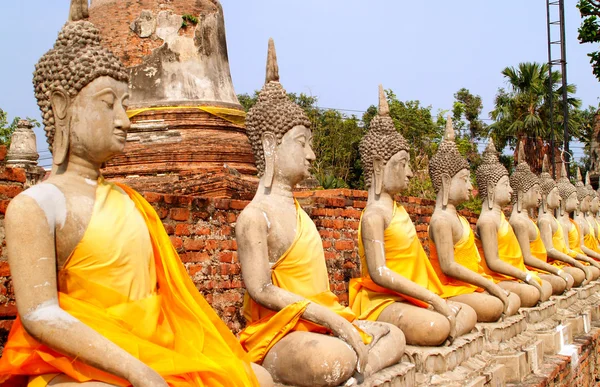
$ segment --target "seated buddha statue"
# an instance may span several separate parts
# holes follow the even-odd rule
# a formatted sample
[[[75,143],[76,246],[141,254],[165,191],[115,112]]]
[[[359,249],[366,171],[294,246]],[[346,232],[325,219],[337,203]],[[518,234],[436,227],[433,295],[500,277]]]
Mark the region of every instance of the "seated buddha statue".
[[[583,240],[581,244],[581,249],[583,253],[595,260],[600,259],[600,252],[596,236],[595,225],[591,222],[587,215],[590,211],[592,199],[596,194],[594,190],[590,190],[588,186],[583,183],[580,169],[578,167],[577,172],[577,180],[575,185],[577,192],[577,196],[579,204],[575,211],[573,213],[573,220],[579,232],[580,236]]]
[[[444,286],[456,286],[460,289],[469,288],[474,291],[454,296],[452,299],[471,306],[476,312],[478,322],[496,322],[504,315],[509,316],[516,314],[520,306],[520,298],[514,293],[510,293],[498,286],[484,270],[481,264],[481,258],[475,243],[474,233],[468,220],[457,212],[456,207],[469,199],[472,188],[469,163],[459,152],[455,142],[455,135],[450,116],[448,117],[444,137],[436,153],[429,162],[429,172],[437,197],[435,208],[428,229],[430,245],[430,260],[437,275]]]
[[[405,340],[401,330],[392,325],[380,322],[360,321],[350,308],[342,306],[330,288],[322,241],[315,225],[293,197],[292,188],[308,177],[310,165],[315,158],[311,145],[312,137],[310,122],[302,109],[290,100],[280,82],[274,44],[269,40],[266,82],[259,94],[257,102],[248,112],[246,126],[255,157],[260,178],[257,192],[252,200],[239,216],[236,226],[236,237],[243,278],[247,289],[243,312],[248,324],[240,335],[240,341],[255,362],[261,363],[279,383],[298,386],[335,386],[350,382],[351,377],[358,379],[398,362],[403,354]]]
[[[509,221],[519,242],[524,261],[527,269],[537,272],[539,277],[552,284],[552,294],[561,294],[572,287],[574,280],[570,275],[558,267],[550,265],[547,261],[547,253],[538,228],[534,220],[529,217],[530,210],[537,208],[541,199],[539,179],[531,170],[525,159],[523,144],[519,142],[518,157],[519,162],[510,178],[510,184],[513,190],[513,207]]]
[[[546,301],[552,293],[552,287],[550,283],[541,279],[535,272],[529,271],[526,267],[519,243],[512,227],[506,219],[502,209],[512,201],[512,189],[510,185],[508,172],[498,159],[496,149],[491,139],[483,155],[482,164],[477,168],[476,175],[480,195],[483,200],[482,210],[476,226],[477,242],[480,252],[484,269],[500,287],[515,293],[521,298],[521,307],[531,307],[542,301]]]
[[[126,112],[128,95],[128,72],[114,55],[101,46],[99,30],[84,18],[87,14],[87,0],[73,0],[69,22],[63,27],[53,48],[39,60],[34,73],[35,94],[42,114],[53,163],[49,178],[23,192],[11,201],[5,217],[6,241],[18,313],[0,360],[0,382],[26,381],[31,386],[174,386],[259,385],[248,357],[235,337],[199,293],[180,260],[157,214],[142,196],[126,186],[103,181],[100,171],[101,164],[123,151],[130,123]],[[264,385],[273,385],[266,370],[256,367]]]
[[[572,184],[567,176],[565,164],[562,162],[561,172],[561,176],[557,183],[558,192],[560,196],[560,204],[557,218],[562,228],[563,234],[565,241],[567,254],[581,262],[591,274],[592,280],[596,280],[600,275],[600,264],[592,258],[588,256],[584,249],[589,253],[591,252],[584,244],[580,229],[579,224],[570,217],[570,213],[578,211],[580,204],[576,187]]]
[[[597,214],[600,208],[600,197],[597,191],[595,191],[591,185],[589,171],[586,175],[586,186],[590,192],[591,198],[590,202],[589,209],[585,214],[585,218],[589,225],[594,236],[595,242],[592,243],[592,246],[595,246],[594,250],[600,252],[600,236],[599,232],[600,228],[599,224],[596,218],[596,214]]]
[[[379,91],[379,114],[371,121],[368,133],[363,138],[359,147],[368,193],[367,204],[362,214],[358,232],[359,255],[361,260],[361,277],[350,280],[349,292],[350,306],[359,318],[392,323],[403,331],[408,345],[436,346],[471,331],[474,327],[477,319],[476,313],[470,306],[449,301],[455,296],[474,293],[474,286],[442,285],[420,242],[415,228],[405,208],[394,200],[394,196],[406,188],[411,176],[409,146],[404,137],[397,131],[389,114],[389,109],[382,85]]]
[[[555,181],[550,174],[549,162],[547,154],[543,158],[542,172],[539,177],[541,199],[538,210],[538,214],[537,225],[540,231],[540,237],[546,250],[548,263],[562,270],[570,275],[574,281],[573,286],[579,286],[587,284],[591,279],[591,274],[582,263],[570,256],[567,247],[562,226],[554,214],[560,206],[561,200],[557,186]]]

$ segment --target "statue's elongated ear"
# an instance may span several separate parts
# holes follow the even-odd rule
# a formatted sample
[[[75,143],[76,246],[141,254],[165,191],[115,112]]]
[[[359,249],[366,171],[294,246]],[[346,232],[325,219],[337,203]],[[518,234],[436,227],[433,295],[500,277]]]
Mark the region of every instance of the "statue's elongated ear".
[[[70,125],[70,118],[66,116],[71,102],[70,96],[63,89],[59,89],[52,92],[50,100],[55,121],[55,129],[54,138],[52,146],[53,152],[53,163],[56,165],[62,165],[65,161],[67,157],[69,149]]]
[[[523,193],[519,190],[517,190],[517,211],[520,213],[522,211],[522,207]]]
[[[446,173],[442,173],[441,177],[442,179],[441,189],[442,191],[442,205],[444,209],[448,204],[450,188],[451,188],[451,177]]]
[[[494,192],[495,186],[490,182],[488,182],[487,187],[487,193],[488,209],[492,210],[494,203],[494,198],[495,200]]]
[[[262,134],[261,139],[263,148],[263,152],[265,161],[264,184],[265,188],[271,188],[274,176],[275,158],[275,154],[276,140],[274,134],[269,132],[267,132]]]
[[[375,194],[380,195],[382,191],[383,182],[384,166],[383,159],[379,156],[375,156],[373,160],[373,182],[375,189]]]

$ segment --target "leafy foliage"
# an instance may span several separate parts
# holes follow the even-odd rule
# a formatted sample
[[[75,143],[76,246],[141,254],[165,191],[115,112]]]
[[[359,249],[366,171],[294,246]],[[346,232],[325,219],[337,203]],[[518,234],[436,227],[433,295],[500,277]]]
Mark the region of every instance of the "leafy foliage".
[[[596,43],[600,42],[600,1],[596,0],[579,0],[577,6],[583,19],[582,23],[578,30],[579,35],[578,36],[580,43]],[[592,67],[592,71],[598,80],[600,80],[600,51],[597,50],[592,52],[588,53]]]
[[[454,127],[462,132],[463,129],[468,129],[471,139],[479,138],[487,135],[486,125],[479,119],[483,106],[480,95],[473,95],[467,88],[462,88],[454,94],[455,101],[452,109],[453,117]],[[463,116],[467,121],[467,125],[462,119]]]
[[[550,80],[547,65],[534,62],[521,63],[516,67],[506,67],[502,72],[508,84],[509,89],[500,88],[495,99],[495,107],[489,115],[496,121],[489,126],[490,134],[499,150],[508,145],[514,148],[516,157],[516,144],[524,139],[527,161],[534,170],[540,171],[543,154],[547,152],[549,142],[553,134],[558,143],[562,137],[563,107],[562,88],[559,84],[560,76],[558,72],[552,72],[552,95],[549,91]],[[572,118],[582,102],[572,96],[576,91],[576,87],[571,84],[567,84],[567,104]],[[574,136],[579,136],[579,122],[575,119],[569,119],[569,131]],[[553,107],[555,123],[552,128],[549,121],[550,115],[548,100],[551,94],[554,102]]]
[[[186,14],[182,15],[182,28],[186,28],[188,25],[188,23],[195,25],[197,25],[199,21],[197,17],[196,17],[191,14]]]

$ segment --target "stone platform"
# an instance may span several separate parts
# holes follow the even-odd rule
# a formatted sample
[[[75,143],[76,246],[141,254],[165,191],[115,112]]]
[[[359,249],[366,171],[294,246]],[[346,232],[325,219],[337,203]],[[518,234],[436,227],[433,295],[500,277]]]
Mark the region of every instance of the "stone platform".
[[[496,364],[491,356],[484,351],[484,334],[480,332],[474,332],[457,338],[450,346],[428,347],[407,346],[402,360],[416,365],[416,385],[421,386],[484,386],[489,385],[500,386],[504,385],[504,366]]]

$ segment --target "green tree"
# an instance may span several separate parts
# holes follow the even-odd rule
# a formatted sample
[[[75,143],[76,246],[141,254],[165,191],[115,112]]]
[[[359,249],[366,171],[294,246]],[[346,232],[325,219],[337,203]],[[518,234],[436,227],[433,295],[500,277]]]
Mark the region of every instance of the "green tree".
[[[581,43],[596,43],[600,42],[600,1],[596,0],[579,0],[577,6],[583,19],[582,23],[578,30],[578,38]],[[592,71],[596,78],[600,81],[600,49],[592,52],[588,53],[592,67]]]
[[[479,117],[481,113],[483,106],[481,98],[479,95],[473,95],[467,88],[462,88],[454,94],[455,101],[452,109],[453,117],[454,127],[460,131],[464,129],[468,129],[471,139],[473,140],[487,135],[486,126]],[[466,119],[467,123],[462,120],[463,116]]]
[[[489,115],[496,121],[489,126],[490,134],[494,140],[497,149],[503,149],[507,144],[515,149],[515,157],[517,141],[525,140],[527,162],[536,170],[541,170],[542,155],[548,151],[549,141],[552,134],[549,121],[548,99],[550,95],[549,90],[548,65],[532,62],[520,63],[517,67],[507,67],[502,72],[508,84],[508,90],[500,87],[495,99],[495,107]],[[552,72],[552,90],[554,114],[554,137],[559,143],[562,136],[562,88],[559,84],[560,76],[559,72]],[[567,87],[567,103],[570,111],[574,112],[579,108],[581,101],[571,96],[576,92],[576,87],[570,83]],[[570,133],[574,136],[579,136],[579,128],[577,120],[571,119],[569,123]]]

